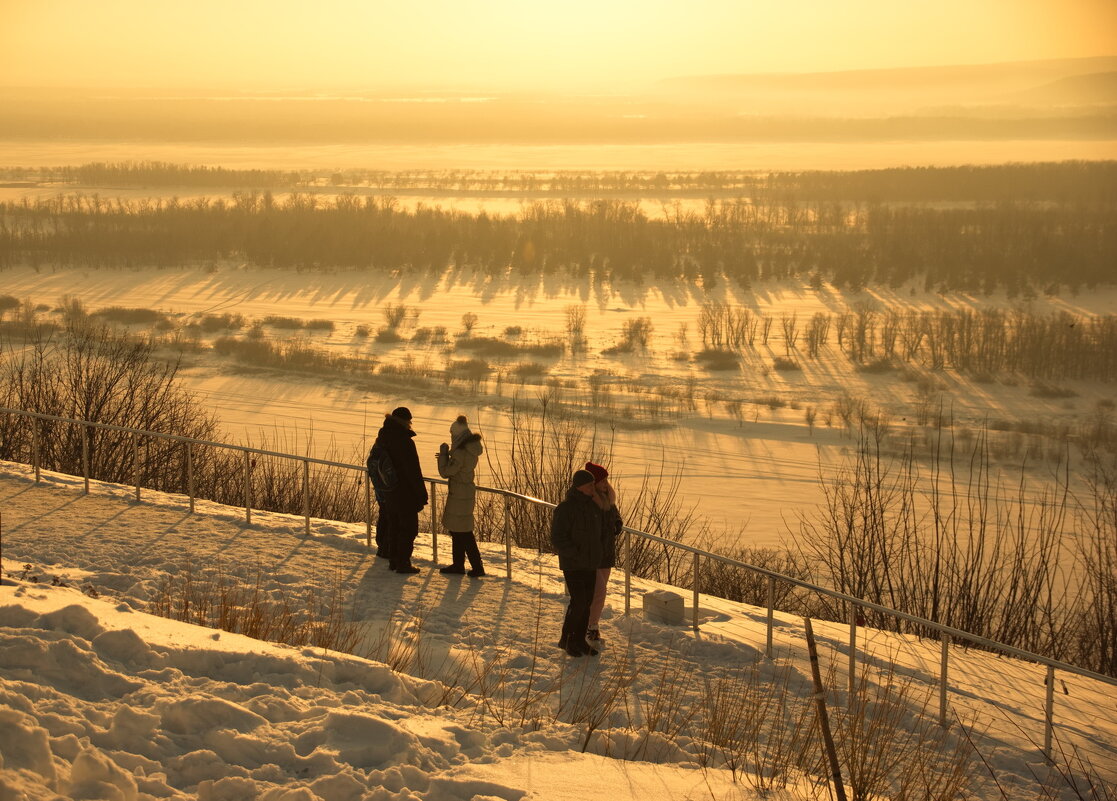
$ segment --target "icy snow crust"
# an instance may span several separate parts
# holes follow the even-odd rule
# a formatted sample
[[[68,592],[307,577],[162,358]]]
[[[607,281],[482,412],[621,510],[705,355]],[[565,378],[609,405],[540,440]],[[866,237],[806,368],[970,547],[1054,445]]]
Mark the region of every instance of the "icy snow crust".
[[[364,526],[315,521],[316,537],[303,538],[301,518],[257,512],[246,526],[243,511],[202,502],[191,516],[183,498],[148,492],[135,504],[131,488],[94,483],[89,497],[81,494],[81,479],[47,473],[38,485],[25,466],[0,463],[5,582],[0,588],[0,799],[155,799],[344,801],[363,799],[656,799],[751,799],[761,797],[717,767],[702,771],[682,744],[662,741],[653,749],[655,764],[608,758],[624,748],[626,733],[610,719],[582,753],[583,728],[555,722],[538,728],[498,725],[474,697],[453,707],[440,706],[444,685],[356,656],[273,644],[143,613],[165,577],[216,571],[254,581],[260,570],[263,590],[274,600],[341,585],[350,618],[365,625],[365,650],[371,653],[379,635],[391,628],[429,674],[471,661],[500,659],[513,667],[508,682],[524,681],[539,626],[541,670],[566,673],[564,691],[575,692],[624,651],[650,669],[669,651],[697,676],[714,679],[752,662],[764,651],[764,610],[702,597],[702,633],[623,616],[623,579],[611,585],[605,635],[613,645],[597,659],[571,660],[552,647],[563,605],[561,576],[552,556],[515,551],[512,580],[505,579],[500,546],[482,545],[491,574],[480,581],[431,571],[429,537],[421,535],[417,557],[423,573],[407,578],[391,573],[364,548]],[[1043,670],[989,654],[954,655],[951,702],[981,723],[983,752],[1007,792],[1034,793],[1033,772],[1041,773]],[[1055,713],[1067,742],[1088,748],[1097,765],[1117,754],[1117,726],[1108,687],[1066,676]],[[863,629],[861,646],[898,661],[902,674],[931,683],[938,667],[937,645]],[[810,694],[800,620],[781,616],[775,642],[780,659],[790,661],[793,693]],[[843,665],[844,627],[818,623],[824,662]],[[812,798],[810,787],[799,784],[768,798]],[[983,797],[1002,797],[991,780],[976,778]],[[634,580],[636,593],[659,586]],[[94,587],[100,597],[84,595],[79,587]],[[53,576],[70,586],[51,586]]]

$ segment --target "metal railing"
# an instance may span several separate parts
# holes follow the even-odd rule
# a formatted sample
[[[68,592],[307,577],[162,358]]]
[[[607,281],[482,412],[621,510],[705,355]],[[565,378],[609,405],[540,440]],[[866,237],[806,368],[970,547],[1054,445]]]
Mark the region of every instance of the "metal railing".
[[[948,726],[949,654],[952,643],[964,644],[1037,663],[1046,667],[1046,694],[1044,706],[1044,753],[1050,760],[1053,736],[1056,670],[1117,687],[1117,679],[978,636],[977,635],[724,556],[625,526],[623,540],[625,615],[631,612],[633,537],[692,554],[692,628],[699,630],[699,589],[702,559],[709,560],[749,571],[767,579],[766,656],[772,658],[777,582],[849,604],[848,675],[850,698],[856,694],[858,666],[857,638],[861,611],[873,611],[939,634],[941,645],[938,681],[939,723]],[[312,533],[310,506],[310,465],[316,465],[356,471],[363,477],[363,500],[367,547],[372,547],[372,509],[370,485],[365,466],[199,439],[0,407],[0,414],[14,415],[34,421],[45,420],[82,427],[82,471],[86,495],[90,489],[89,429],[104,429],[131,435],[135,500],[141,500],[141,436],[182,443],[190,512],[194,513],[196,496],[193,469],[193,449],[199,446],[223,449],[242,454],[245,520],[252,523],[252,471],[255,455],[293,460],[302,464],[304,534]],[[556,505],[541,499],[508,490],[478,486],[476,490],[503,498],[503,535],[506,577],[512,578],[512,538],[510,505],[515,501],[552,510]],[[432,556],[438,561],[438,485],[447,485],[445,479],[426,477],[430,485]],[[41,478],[39,426],[32,424],[30,463],[37,483]]]

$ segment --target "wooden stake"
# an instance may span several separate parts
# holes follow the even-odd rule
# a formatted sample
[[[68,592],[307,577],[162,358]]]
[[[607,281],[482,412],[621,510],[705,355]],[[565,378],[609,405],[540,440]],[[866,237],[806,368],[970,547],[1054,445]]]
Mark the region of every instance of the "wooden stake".
[[[810,618],[804,618],[805,630],[815,692],[814,700],[825,751],[831,770],[831,777],[838,801],[847,801],[844,785],[833,739],[830,728],[826,703],[826,692],[822,682],[817,650]]]

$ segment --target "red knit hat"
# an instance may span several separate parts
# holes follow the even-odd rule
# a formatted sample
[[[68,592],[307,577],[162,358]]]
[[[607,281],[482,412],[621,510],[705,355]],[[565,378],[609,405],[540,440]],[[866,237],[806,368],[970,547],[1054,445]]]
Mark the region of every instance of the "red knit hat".
[[[608,472],[606,468],[600,465],[588,461],[585,466],[585,470],[591,473],[594,477],[595,482],[601,482],[608,478]]]

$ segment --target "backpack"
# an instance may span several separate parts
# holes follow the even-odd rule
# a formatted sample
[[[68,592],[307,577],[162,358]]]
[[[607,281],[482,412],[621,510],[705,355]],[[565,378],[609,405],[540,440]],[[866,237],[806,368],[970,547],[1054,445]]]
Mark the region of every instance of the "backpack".
[[[366,465],[367,471],[374,488],[379,492],[391,492],[399,485],[399,478],[392,460],[387,451],[377,443],[370,450]]]

